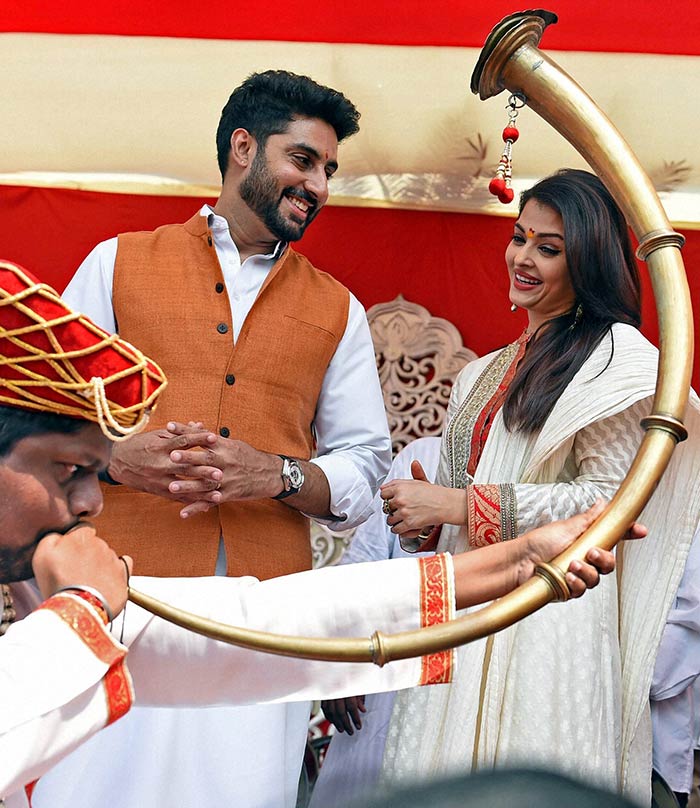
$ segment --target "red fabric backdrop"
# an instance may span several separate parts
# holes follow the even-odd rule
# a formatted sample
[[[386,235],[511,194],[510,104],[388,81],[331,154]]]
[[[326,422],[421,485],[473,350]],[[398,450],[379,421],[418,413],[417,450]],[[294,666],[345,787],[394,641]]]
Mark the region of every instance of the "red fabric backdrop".
[[[511,219],[481,215],[369,208],[327,207],[298,246],[318,268],[326,270],[348,286],[366,307],[395,298],[397,294],[427,307],[434,315],[445,317],[458,327],[466,345],[481,355],[513,339],[524,326],[524,316],[509,312],[503,254],[513,226]],[[97,242],[127,230],[152,229],[160,224],[187,220],[207,199],[141,196],[52,189],[0,186],[0,255],[17,260],[61,291],[82,259]],[[685,231],[687,243],[683,253],[696,315],[700,304],[700,230]],[[655,342],[658,336],[651,286],[644,270],[644,333]],[[696,356],[693,379],[696,390],[700,381],[700,357]]]
[[[258,6],[248,4],[244,11],[226,0],[210,0],[193,15],[190,0],[149,3],[145,14],[143,4],[128,0],[72,0],[61,5],[40,0],[3,3],[0,31],[190,37],[243,40],[305,41],[403,45],[424,45],[481,47],[490,29],[500,18],[533,4],[508,0],[491,0],[487,5],[470,0],[373,0],[371,6],[365,3],[299,4],[270,0]],[[636,0],[632,2],[593,2],[589,0],[558,0],[547,5],[565,24],[552,26],[547,33],[547,49],[561,50],[633,52],[699,55],[700,51],[700,4],[695,0],[677,0],[664,6],[655,0]]]

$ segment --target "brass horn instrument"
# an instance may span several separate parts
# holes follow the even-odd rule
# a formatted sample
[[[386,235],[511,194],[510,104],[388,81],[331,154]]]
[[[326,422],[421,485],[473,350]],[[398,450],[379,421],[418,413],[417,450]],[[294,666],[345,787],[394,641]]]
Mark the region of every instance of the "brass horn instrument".
[[[555,14],[540,9],[507,16],[492,30],[481,53],[471,79],[471,90],[485,100],[505,90],[525,96],[529,106],[576,148],[611,191],[639,242],[637,256],[647,262],[656,300],[660,334],[659,372],[652,414],[641,421],[646,433],[628,474],[603,514],[575,543],[550,563],[539,566],[535,576],[510,594],[481,609],[444,624],[396,634],[375,633],[371,638],[309,638],[279,635],[224,625],[181,611],[131,589],[130,600],[161,617],[193,631],[243,647],[288,656],[323,660],[383,663],[437,652],[490,635],[519,621],[552,600],[565,599],[569,593],[563,573],[574,559],[583,560],[588,550],[596,545],[610,550],[643,509],[669,461],[676,444],[688,435],[682,420],[689,392],[693,346],[693,331],[691,303],[680,252],[684,237],[673,231],[651,183],[621,135],[588,95],[537,46],[545,28],[558,20]]]

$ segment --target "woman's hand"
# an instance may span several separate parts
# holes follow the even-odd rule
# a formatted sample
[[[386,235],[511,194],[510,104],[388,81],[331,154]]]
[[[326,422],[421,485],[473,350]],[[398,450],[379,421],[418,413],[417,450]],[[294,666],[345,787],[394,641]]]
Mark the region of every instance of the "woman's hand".
[[[414,460],[411,465],[412,480],[393,480],[381,486],[380,493],[391,513],[387,517],[387,523],[391,528],[392,532],[406,538],[415,538],[422,530],[431,528],[435,525],[444,523],[457,525],[466,524],[467,516],[466,496],[463,490],[439,486],[429,482],[419,461]]]

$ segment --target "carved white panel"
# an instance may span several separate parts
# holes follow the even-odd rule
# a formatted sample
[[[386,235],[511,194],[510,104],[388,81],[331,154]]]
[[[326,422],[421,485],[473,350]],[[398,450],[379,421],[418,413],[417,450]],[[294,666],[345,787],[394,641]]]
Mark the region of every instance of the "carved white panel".
[[[461,335],[455,326],[447,320],[432,316],[426,308],[406,300],[400,294],[394,301],[375,305],[367,313],[375,348],[375,355],[392,437],[394,455],[415,437],[440,436],[454,378],[464,365],[476,358],[476,354],[463,346]]]
[[[452,323],[442,318],[433,317],[425,307],[408,301],[400,295],[392,302],[378,304],[369,309],[367,314],[375,349],[375,353],[391,434],[394,454],[415,438],[441,434],[453,380],[463,366],[477,357],[474,352],[464,347],[458,330]],[[333,531],[325,526],[311,522],[311,540],[314,568],[336,564],[350,543],[354,531]]]

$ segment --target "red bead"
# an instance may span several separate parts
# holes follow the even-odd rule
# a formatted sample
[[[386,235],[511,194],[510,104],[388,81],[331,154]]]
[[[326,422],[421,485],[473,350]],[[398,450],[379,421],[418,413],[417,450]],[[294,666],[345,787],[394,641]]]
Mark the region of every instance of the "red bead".
[[[514,197],[514,192],[512,188],[505,188],[502,192],[498,194],[498,198],[500,202],[504,204],[508,204],[513,201]]]
[[[506,190],[505,185],[505,180],[501,177],[497,176],[490,181],[489,186],[489,192],[496,196],[500,196]]]
[[[509,140],[514,143],[518,140],[519,135],[519,131],[515,127],[509,126],[504,129],[502,135],[504,142]]]

